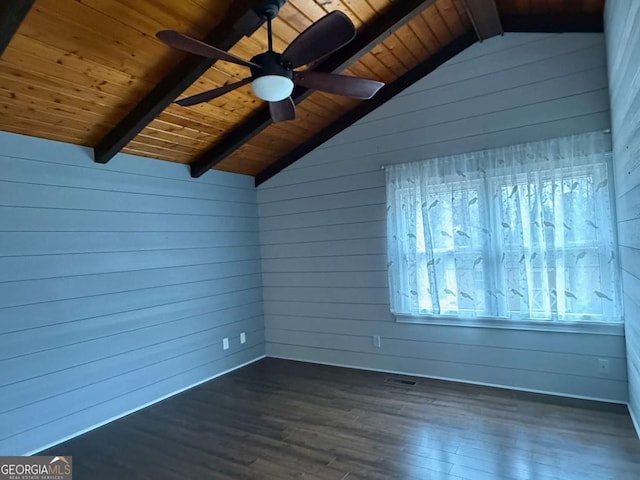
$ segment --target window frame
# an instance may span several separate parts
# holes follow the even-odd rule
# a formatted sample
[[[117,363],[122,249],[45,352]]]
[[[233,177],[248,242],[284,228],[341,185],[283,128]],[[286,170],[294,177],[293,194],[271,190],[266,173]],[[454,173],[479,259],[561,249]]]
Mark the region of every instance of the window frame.
[[[459,315],[424,313],[403,313],[390,311],[398,323],[424,324],[469,327],[492,328],[543,331],[556,331],[576,333],[595,333],[624,336],[624,310],[621,304],[622,313],[619,319],[609,319],[603,314],[596,314],[564,313],[565,317],[576,317],[576,320],[559,319],[556,315],[548,319],[542,318],[531,318],[524,316],[519,318],[478,315],[465,317],[463,309]],[[492,190],[504,182],[496,175],[482,175],[478,172],[472,172],[468,175],[473,183],[478,183],[476,188],[478,196],[490,197]],[[592,164],[583,164],[584,175],[592,176],[592,184],[598,176],[598,169],[605,169],[611,179],[611,153],[602,153],[602,161]],[[451,176],[440,185],[429,185],[437,191],[451,191],[450,185],[455,182],[455,177]],[[570,250],[590,248],[598,249],[603,247],[596,242],[595,246],[582,243],[570,246]],[[613,215],[615,215],[615,206],[612,189],[608,187],[609,200]],[[485,293],[484,303],[491,301],[489,295]],[[538,170],[552,170],[549,168],[539,167]],[[568,172],[567,179],[576,174]],[[501,209],[496,202],[493,209]],[[396,190],[396,196],[404,194]],[[553,182],[553,177],[549,173],[549,179]],[[609,275],[608,271],[604,269],[605,275]],[[566,180],[563,174],[562,183]],[[405,195],[416,195],[409,192]],[[422,254],[427,255],[426,249]],[[616,251],[618,258],[620,253]],[[490,274],[485,271],[485,275]]]
[[[549,320],[516,320],[501,318],[478,316],[474,318],[469,318],[454,316],[423,314],[419,315],[398,313],[391,313],[397,323],[464,327],[534,331],[552,331],[570,333],[603,334],[617,336],[624,336],[624,322],[596,322]]]

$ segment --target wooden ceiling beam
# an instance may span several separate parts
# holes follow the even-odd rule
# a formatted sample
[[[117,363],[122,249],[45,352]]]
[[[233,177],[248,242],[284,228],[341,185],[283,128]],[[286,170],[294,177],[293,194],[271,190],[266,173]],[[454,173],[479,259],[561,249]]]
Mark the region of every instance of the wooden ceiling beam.
[[[182,93],[214,64],[215,60],[195,55],[186,55],[119,123],[100,140],[94,148],[94,162],[105,164],[112,158]],[[259,0],[242,0],[234,1],[227,14],[204,39],[204,42],[223,50],[230,50],[242,37],[251,35],[265,22],[253,9],[259,5]],[[4,2],[10,4],[19,2]]]
[[[0,58],[22,22],[31,8],[35,0],[12,0],[10,1],[4,1],[0,2]]]
[[[505,32],[549,33],[568,33],[572,32],[581,33],[602,33],[604,30],[604,20],[602,14],[559,14],[535,15],[502,15],[502,24]]]
[[[333,73],[342,71],[378,44],[393,34],[396,30],[410,21],[436,1],[434,0],[397,0],[389,8],[370,23],[364,26],[352,42],[328,57],[313,68],[314,71],[329,72]],[[202,154],[191,164],[191,177],[198,178],[212,167],[229,156],[241,146],[257,135],[272,123],[268,108],[263,107],[240,125],[235,128],[220,141]],[[304,88],[296,87],[292,94],[292,98],[297,105],[313,92]]]
[[[467,13],[477,35],[479,40],[483,41],[494,36],[501,35],[504,33],[500,17],[495,0],[463,0]]]
[[[476,35],[470,32],[455,40],[432,56],[389,84],[384,86],[371,100],[364,101],[341,117],[335,122],[294,149],[266,168],[255,177],[255,185],[258,186],[315,149],[377,108],[436,69],[440,66],[466,49],[477,41]]]

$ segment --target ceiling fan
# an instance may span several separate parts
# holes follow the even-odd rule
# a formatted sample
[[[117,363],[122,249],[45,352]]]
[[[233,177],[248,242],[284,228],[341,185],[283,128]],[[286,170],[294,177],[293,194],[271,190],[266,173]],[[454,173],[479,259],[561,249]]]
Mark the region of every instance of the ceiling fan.
[[[189,106],[208,101],[250,83],[254,94],[259,98],[268,102],[271,116],[274,122],[293,120],[295,116],[295,105],[290,95],[295,85],[330,93],[363,99],[371,98],[385,83],[372,80],[350,76],[308,70],[294,71],[294,69],[314,62],[343,47],[355,37],[356,31],[352,22],[343,12],[335,11],[329,13],[311,25],[292,41],[282,54],[273,51],[272,32],[272,19],[276,17],[285,0],[265,0],[257,13],[266,19],[268,30],[268,50],[255,56],[248,61],[178,32],[170,30],[161,31],[156,34],[157,38],[169,46],[187,52],[218,60],[223,60],[250,68],[251,76],[227,85],[176,101],[180,106]]]

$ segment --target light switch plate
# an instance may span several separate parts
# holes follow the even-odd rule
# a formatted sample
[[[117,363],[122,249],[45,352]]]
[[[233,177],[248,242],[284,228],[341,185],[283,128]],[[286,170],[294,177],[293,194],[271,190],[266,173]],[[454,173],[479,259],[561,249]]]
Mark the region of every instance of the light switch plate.
[[[229,349],[229,339],[228,337],[223,339],[223,350],[225,350]]]
[[[246,336],[245,332],[242,332],[240,335],[240,343],[242,344],[246,343]]]

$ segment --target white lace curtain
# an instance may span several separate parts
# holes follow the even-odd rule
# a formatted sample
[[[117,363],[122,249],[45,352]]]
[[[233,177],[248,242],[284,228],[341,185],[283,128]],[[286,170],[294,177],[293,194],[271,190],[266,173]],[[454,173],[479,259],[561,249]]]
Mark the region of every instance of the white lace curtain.
[[[386,167],[388,265],[391,308],[397,314],[444,316],[467,318],[483,317],[541,321],[622,321],[621,301],[608,141],[604,133],[592,133]]]

